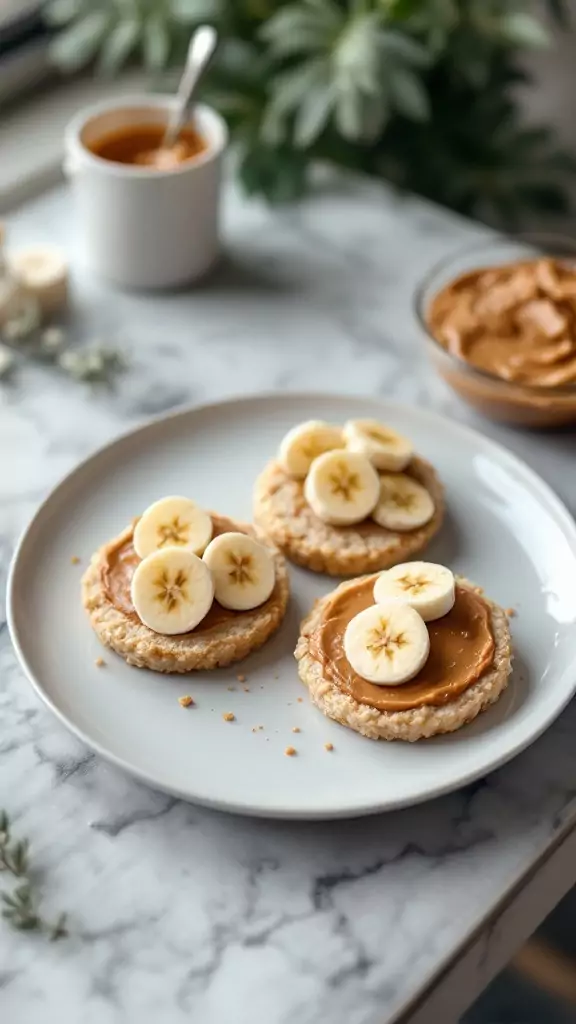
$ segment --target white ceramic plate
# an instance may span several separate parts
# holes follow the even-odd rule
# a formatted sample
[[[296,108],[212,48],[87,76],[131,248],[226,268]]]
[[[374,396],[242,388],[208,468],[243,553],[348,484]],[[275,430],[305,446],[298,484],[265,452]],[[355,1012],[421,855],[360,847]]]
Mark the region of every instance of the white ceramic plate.
[[[61,720],[98,753],[150,784],[184,798],[230,811],[288,818],[331,818],[359,815],[409,805],[455,789],[501,765],[533,741],[557,716],[576,690],[576,525],[550,489],[518,459],[482,436],[431,413],[380,400],[309,395],[248,398],[185,411],[151,423],[112,443],[82,464],[55,489],[26,531],[14,559],[9,582],[9,621],[15,648],[36,691]],[[172,678],[129,667],[111,652],[103,652],[80,605],[79,579],[94,549],[114,535],[151,501],[168,493],[183,493],[225,514],[250,519],[252,482],[291,424],[315,417],[339,422],[358,416],[381,418],[412,438],[418,451],[434,463],[446,484],[449,513],[441,534],[426,553],[482,585],[501,606],[517,609],[512,626],[516,654],[511,685],[496,706],[453,735],[413,744],[372,742],[324,718],[310,703],[298,679],[293,654],[299,622],[316,598],[336,585],[328,578],[292,568],[293,598],[281,631],[258,653],[231,669]],[[197,707],[183,711],[177,698],[189,692]],[[246,674],[249,693],[235,679],[238,672]],[[93,662],[104,653],[107,666],[98,670]],[[297,757],[284,756],[287,744],[297,747]],[[232,710],[237,721],[227,724],[221,715]],[[81,565],[71,565],[71,555],[80,555]],[[335,746],[331,754],[323,748],[328,740]]]

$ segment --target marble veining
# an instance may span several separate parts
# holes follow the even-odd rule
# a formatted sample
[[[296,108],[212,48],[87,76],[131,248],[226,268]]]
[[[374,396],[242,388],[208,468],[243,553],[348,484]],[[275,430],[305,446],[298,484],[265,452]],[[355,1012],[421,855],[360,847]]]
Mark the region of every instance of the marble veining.
[[[297,389],[384,394],[437,409],[466,422],[475,419],[434,379],[422,357],[410,307],[413,286],[432,261],[455,245],[482,235],[482,230],[416,199],[399,197],[370,184],[341,182],[292,209],[272,212],[229,191],[225,211],[227,259],[208,284],[192,294],[161,296],[113,295],[76,267],[74,331],[80,341],[99,337],[125,348],[132,366],[113,391],[93,394],[47,370],[29,366],[0,394],[0,803],[7,806],[17,831],[30,837],[47,913],[63,909],[70,913],[71,937],[56,945],[0,927],[0,1017],[15,1024],[157,1024],[289,1024],[381,1024],[393,1019],[523,871],[537,860],[576,806],[576,710],[571,706],[542,739],[509,766],[468,789],[422,807],[352,823],[297,824],[240,819],[208,811],[151,791],[103,762],[64,730],[33,695],[12,653],[5,622],[4,587],[8,562],[18,534],[42,497],[82,456],[147,416],[182,404],[255,391]],[[576,511],[575,432],[531,436],[482,422],[480,427],[524,456]],[[73,225],[65,192],[59,189],[15,212],[9,223],[13,242],[60,240],[74,255]]]

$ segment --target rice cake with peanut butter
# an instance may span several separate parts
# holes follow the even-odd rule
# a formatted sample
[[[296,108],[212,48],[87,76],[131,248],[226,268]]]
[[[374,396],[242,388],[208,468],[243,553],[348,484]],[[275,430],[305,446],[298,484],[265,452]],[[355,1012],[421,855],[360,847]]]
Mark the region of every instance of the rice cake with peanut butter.
[[[498,699],[506,687],[511,670],[512,652],[507,617],[503,609],[486,597],[474,584],[462,577],[456,578],[453,607],[447,614],[426,623],[429,635],[429,652],[424,664],[414,677],[399,685],[377,685],[358,675],[349,662],[344,647],[346,631],[351,621],[363,611],[374,605],[374,586],[378,578],[378,574],[345,582],[317,602],[309,615],[304,619],[295,653],[300,678],[308,688],[312,702],[327,716],[371,739],[414,741],[457,730]]]
[[[411,444],[389,428],[374,421],[349,421],[343,429],[314,421],[295,427],[285,436],[277,458],[270,461],[256,480],[254,491],[254,520],[290,560],[313,571],[335,576],[354,576],[383,569],[413,557],[425,547],[440,528],[444,517],[444,489],[432,465],[414,453]],[[327,493],[327,474],[334,491],[346,496],[348,484],[352,484],[352,499],[359,502],[357,515],[337,506],[338,495]],[[364,493],[376,480],[376,497]],[[390,437],[390,452],[379,440]],[[340,465],[340,479],[332,472]]]
[[[142,562],[134,548],[134,525],[128,527],[117,537],[102,546],[94,555],[82,581],[82,600],[93,628],[103,644],[111,648],[131,665],[165,673],[183,673],[195,670],[209,670],[239,661],[263,645],[278,628],[284,617],[289,596],[289,581],[285,559],[271,541],[251,526],[214,513],[209,513],[212,523],[212,540],[227,534],[245,534],[256,539],[268,549],[274,565],[274,585],[269,597],[257,607],[242,611],[225,608],[215,599],[204,618],[190,631],[176,635],[166,635],[149,628],[138,615],[133,604],[131,586],[135,571]]]

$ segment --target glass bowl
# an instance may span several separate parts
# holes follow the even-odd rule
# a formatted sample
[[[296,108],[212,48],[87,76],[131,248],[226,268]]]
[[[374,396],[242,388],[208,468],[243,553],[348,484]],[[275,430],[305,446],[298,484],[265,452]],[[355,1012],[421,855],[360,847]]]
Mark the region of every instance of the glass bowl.
[[[573,265],[576,271],[576,242],[562,236],[541,234],[510,237],[496,237],[456,251],[436,263],[417,287],[414,298],[414,311],[425,338],[427,354],[436,370],[446,382],[462,399],[489,418],[526,427],[556,427],[576,422],[576,382],[554,387],[542,387],[505,380],[497,375],[476,367],[457,355],[447,351],[431,332],[426,321],[426,315],[431,301],[438,292],[451,281],[462,274],[480,268],[488,268],[509,262],[549,256]]]

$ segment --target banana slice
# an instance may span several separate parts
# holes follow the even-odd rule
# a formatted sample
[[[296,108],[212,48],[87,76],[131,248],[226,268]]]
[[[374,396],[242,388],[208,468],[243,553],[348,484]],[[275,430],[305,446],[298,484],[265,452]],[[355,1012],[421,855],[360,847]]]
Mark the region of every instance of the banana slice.
[[[320,455],[330,450],[343,446],[342,432],[340,428],[323,421],[312,420],[298,425],[291,429],[282,440],[279,451],[279,460],[289,474],[298,479],[305,478],[310,468],[312,461]]]
[[[391,686],[399,685],[413,678],[420,670],[428,658],[430,643],[428,631],[422,617],[410,605],[394,602],[373,604],[358,614],[349,622],[344,635],[344,650],[349,663],[357,674],[372,683]]]
[[[22,287],[37,300],[45,316],[59,311],[66,307],[68,296],[68,265],[63,253],[55,247],[41,245],[6,251],[5,256],[9,272]]]
[[[413,455],[413,447],[410,441],[379,421],[366,419],[368,420],[349,420],[342,429],[346,445],[351,451],[359,451],[366,455],[377,469],[393,471],[400,471],[404,469]]]
[[[441,565],[422,561],[399,564],[379,575],[374,587],[374,600],[378,603],[393,601],[407,604],[420,614],[425,623],[445,616],[455,604],[455,581],[453,573],[447,568]]]
[[[210,516],[190,499],[182,497],[166,497],[155,502],[147,508],[135,526],[133,541],[137,555],[143,559],[154,551],[173,546],[185,548],[197,555],[201,556],[212,537],[212,521]]]
[[[306,500],[316,515],[325,522],[336,525],[347,525],[360,522],[373,512],[379,497],[379,476],[365,455],[337,448],[314,459],[304,485],[304,493]]]
[[[427,490],[411,477],[405,474],[384,473],[380,478],[380,495],[375,508],[372,513],[372,518],[381,526],[393,531],[410,531],[426,524],[434,516],[435,507],[432,498]]]
[[[204,618],[212,605],[214,594],[214,586],[210,570],[199,557],[185,548],[170,547],[152,552],[137,567],[131,581],[131,596],[134,607],[142,622],[155,632],[167,635],[186,633],[195,628]]]
[[[248,535],[238,532],[227,532],[213,539],[204,552],[203,559],[212,574],[216,599],[224,608],[241,611],[250,610],[264,603],[271,595],[275,582],[275,570],[273,558],[266,547]]]

